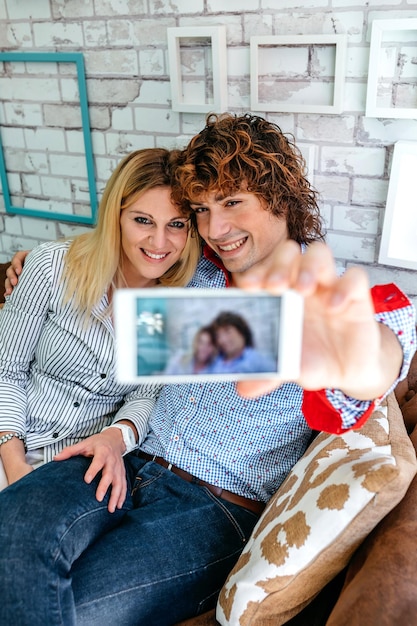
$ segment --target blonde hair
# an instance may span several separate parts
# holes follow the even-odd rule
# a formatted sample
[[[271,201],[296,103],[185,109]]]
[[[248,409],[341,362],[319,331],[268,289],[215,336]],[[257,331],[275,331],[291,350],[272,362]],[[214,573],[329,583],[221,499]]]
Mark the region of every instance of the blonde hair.
[[[78,236],[72,241],[66,257],[66,265],[63,277],[66,284],[66,301],[72,300],[74,305],[82,311],[90,314],[93,307],[101,298],[103,294],[113,283],[119,286],[126,284],[123,274],[121,246],[120,214],[122,210],[134,203],[141,194],[156,187],[170,186],[171,169],[175,164],[176,152],[160,148],[139,150],[130,154],[119,163],[106,185],[99,207],[97,225],[92,231]],[[186,244],[180,258],[160,279],[160,284],[166,286],[184,286],[190,281],[194,273],[201,252],[201,243],[194,225],[190,221]]]

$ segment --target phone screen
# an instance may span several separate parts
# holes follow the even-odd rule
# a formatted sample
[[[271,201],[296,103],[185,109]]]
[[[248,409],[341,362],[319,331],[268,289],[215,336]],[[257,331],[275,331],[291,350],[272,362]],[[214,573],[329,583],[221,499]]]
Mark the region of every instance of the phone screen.
[[[298,340],[300,329],[297,320],[300,316],[298,295],[273,296],[264,292],[252,293],[234,289],[215,289],[211,290],[154,288],[139,290],[120,290],[115,299],[115,322],[119,370],[130,379],[153,377],[172,382],[196,378],[227,380],[237,380],[281,375],[285,371],[293,371],[299,360]],[[293,327],[292,334],[296,335],[292,342],[290,333],[285,333],[284,323],[288,326],[289,319]],[[292,343],[292,351],[287,349]],[[288,351],[291,357],[288,361]]]

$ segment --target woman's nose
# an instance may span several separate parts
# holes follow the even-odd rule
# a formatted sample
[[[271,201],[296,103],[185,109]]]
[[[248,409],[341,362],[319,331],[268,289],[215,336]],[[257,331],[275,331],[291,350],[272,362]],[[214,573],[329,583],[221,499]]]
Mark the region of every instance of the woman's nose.
[[[163,249],[166,244],[167,237],[166,232],[164,228],[154,228],[149,236],[149,240],[152,246],[157,249]]]

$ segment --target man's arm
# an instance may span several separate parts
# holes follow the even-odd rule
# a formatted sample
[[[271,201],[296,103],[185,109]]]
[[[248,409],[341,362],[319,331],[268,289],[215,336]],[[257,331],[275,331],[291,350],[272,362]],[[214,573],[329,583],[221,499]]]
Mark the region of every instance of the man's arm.
[[[323,243],[313,243],[303,255],[299,245],[292,241],[286,241],[278,250],[273,266],[266,271],[256,270],[245,278],[245,287],[250,288],[263,288],[275,293],[281,293],[288,288],[295,289],[305,297],[305,308],[301,366],[300,375],[295,382],[307,390],[335,389],[352,399],[369,402],[381,397],[396,383],[399,377],[405,375],[415,350],[415,324],[414,309],[401,291],[407,327],[394,331],[388,324],[388,318],[378,320],[366,273],[360,268],[350,268],[340,278],[337,274],[335,264],[329,248]],[[283,381],[244,381],[238,384],[238,392],[251,397],[271,391]]]
[[[30,251],[19,251],[15,253],[11,261],[11,265],[9,267],[6,271],[5,290],[4,295],[7,296],[11,294],[13,290],[13,288],[17,285],[18,279],[22,271],[25,259],[29,252]]]

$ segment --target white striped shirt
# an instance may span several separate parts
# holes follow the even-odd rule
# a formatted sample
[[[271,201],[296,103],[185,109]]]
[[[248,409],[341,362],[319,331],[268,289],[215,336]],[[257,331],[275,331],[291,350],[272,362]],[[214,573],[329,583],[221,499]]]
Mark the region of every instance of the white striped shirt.
[[[25,435],[28,450],[45,447],[45,461],[51,460],[55,454],[67,446],[98,432],[105,426],[122,419],[129,419],[136,425],[140,442],[147,434],[147,422],[160,389],[158,385],[143,385],[139,386],[120,384],[115,378],[114,332],[111,316],[105,315],[109,303],[106,293],[95,307],[87,325],[84,317],[76,313],[70,303],[63,305],[64,286],[61,279],[69,242],[48,242],[37,247],[27,256],[24,272],[0,314],[0,431],[13,431]]]

